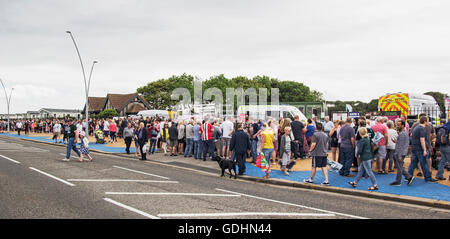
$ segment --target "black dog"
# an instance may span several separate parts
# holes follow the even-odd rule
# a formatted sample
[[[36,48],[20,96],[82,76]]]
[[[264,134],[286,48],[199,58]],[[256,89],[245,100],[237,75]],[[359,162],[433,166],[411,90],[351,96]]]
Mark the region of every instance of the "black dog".
[[[227,168],[230,174],[230,178],[232,178],[232,169],[234,172],[234,176],[235,180],[237,178],[236,167],[236,163],[235,161],[223,159],[223,158],[219,156],[215,156],[214,159],[215,160],[217,161],[222,171],[221,176],[222,177],[226,176],[224,174],[224,173]]]

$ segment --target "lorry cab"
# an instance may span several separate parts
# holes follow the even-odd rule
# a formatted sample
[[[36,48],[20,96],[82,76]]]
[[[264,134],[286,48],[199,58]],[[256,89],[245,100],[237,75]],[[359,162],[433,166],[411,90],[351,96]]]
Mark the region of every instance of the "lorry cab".
[[[266,120],[272,118],[278,119],[281,117],[285,118],[289,118],[293,120],[295,115],[298,115],[300,121],[306,121],[307,119],[303,113],[299,109],[294,106],[288,105],[242,105],[238,107],[236,114],[238,116],[245,114],[253,119],[262,120]]]
[[[165,110],[143,110],[138,112],[137,116],[144,118],[149,117],[156,117],[157,115],[163,118],[168,119],[169,119],[169,111]]]

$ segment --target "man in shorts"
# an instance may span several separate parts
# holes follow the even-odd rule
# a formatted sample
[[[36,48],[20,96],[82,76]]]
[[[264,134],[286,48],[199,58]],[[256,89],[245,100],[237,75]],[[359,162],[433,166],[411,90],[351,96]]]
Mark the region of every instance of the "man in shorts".
[[[375,160],[377,163],[378,174],[387,174],[387,172],[383,171],[382,168],[382,163],[386,157],[387,153],[386,145],[388,136],[388,129],[383,123],[383,118],[381,117],[377,117],[375,125],[371,126],[372,131],[373,130],[374,134],[380,133],[383,137],[378,143],[378,147],[379,147],[377,154],[375,156]]]
[[[303,181],[312,184],[313,182],[316,171],[317,168],[321,168],[325,177],[325,181],[321,184],[326,186],[330,185],[328,180],[327,163],[327,157],[328,139],[328,135],[323,132],[323,127],[321,123],[317,122],[316,125],[316,131],[313,135],[311,141],[312,142],[310,150],[312,158],[312,170],[311,174],[310,179]]]
[[[227,120],[222,123],[220,127],[222,130],[222,144],[223,148],[222,151],[224,155],[225,158],[227,159],[231,158],[231,153],[229,149],[232,136],[234,129],[234,125],[232,121],[232,118],[227,118]]]
[[[55,139],[55,143],[58,143],[58,140],[60,136],[61,132],[61,123],[60,125],[59,121],[56,121],[53,127],[53,134],[54,134],[53,138]]]

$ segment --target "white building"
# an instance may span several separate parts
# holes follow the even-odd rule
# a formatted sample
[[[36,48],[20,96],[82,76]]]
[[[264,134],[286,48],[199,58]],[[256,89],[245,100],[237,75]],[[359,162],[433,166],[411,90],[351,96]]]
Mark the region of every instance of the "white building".
[[[8,114],[0,114],[0,119],[5,120],[9,119],[8,118]],[[11,120],[16,119],[17,115],[15,114],[9,114],[10,121]]]
[[[81,110],[71,109],[57,109],[43,108],[39,110],[39,117],[40,119],[53,118],[61,118],[70,117],[78,119],[81,119],[82,117]]]
[[[25,113],[16,113],[15,116],[16,114],[15,119],[23,120],[26,119],[27,114]]]
[[[27,111],[26,116],[27,119],[38,119],[40,115],[40,112],[38,111]]]

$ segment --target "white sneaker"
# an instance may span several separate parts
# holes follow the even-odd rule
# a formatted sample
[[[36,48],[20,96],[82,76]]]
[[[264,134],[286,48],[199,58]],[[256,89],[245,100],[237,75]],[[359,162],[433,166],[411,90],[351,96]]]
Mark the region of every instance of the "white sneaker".
[[[64,158],[64,159],[61,160],[67,162],[71,160],[69,159]]]

